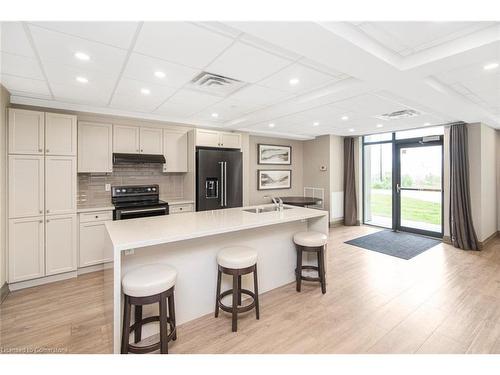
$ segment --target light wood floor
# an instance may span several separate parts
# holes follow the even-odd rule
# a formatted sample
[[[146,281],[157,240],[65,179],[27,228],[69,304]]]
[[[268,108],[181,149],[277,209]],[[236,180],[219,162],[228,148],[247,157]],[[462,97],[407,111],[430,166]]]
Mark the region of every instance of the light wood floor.
[[[257,322],[253,313],[239,317],[239,332],[231,333],[230,316],[223,313],[218,319],[208,315],[178,327],[178,340],[168,346],[171,353],[500,353],[500,239],[496,239],[482,252],[466,252],[441,244],[408,261],[347,245],[344,241],[378,230],[370,227],[343,227],[330,230],[328,289],[326,295],[322,295],[317,285],[304,283],[302,293],[296,293],[294,283],[261,295],[261,319]],[[111,353],[111,324],[105,320],[106,309],[111,309],[110,301],[104,301],[104,277],[102,271],[74,279],[11,293],[0,307],[0,349],[4,351],[37,347],[47,351],[79,353]]]

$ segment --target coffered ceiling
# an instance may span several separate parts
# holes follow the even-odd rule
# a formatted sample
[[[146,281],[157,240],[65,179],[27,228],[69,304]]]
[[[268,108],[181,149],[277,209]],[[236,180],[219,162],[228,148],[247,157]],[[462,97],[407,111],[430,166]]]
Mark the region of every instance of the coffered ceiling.
[[[433,125],[454,121],[483,122],[500,129],[500,23],[490,22],[190,22],[3,22],[1,26],[1,82],[12,94],[11,102],[72,110],[128,116],[306,139],[322,134],[355,135]],[[419,116],[389,120],[379,119],[380,115],[407,109],[417,111]],[[191,82],[202,72],[210,72],[209,78]]]

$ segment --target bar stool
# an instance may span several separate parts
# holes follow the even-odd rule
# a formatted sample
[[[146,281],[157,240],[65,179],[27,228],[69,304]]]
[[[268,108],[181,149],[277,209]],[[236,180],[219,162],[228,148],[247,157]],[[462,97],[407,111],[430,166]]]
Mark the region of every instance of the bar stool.
[[[325,234],[313,231],[308,231],[306,232],[301,232],[295,233],[293,240],[296,246],[297,254],[297,267],[295,271],[296,275],[296,288],[297,292],[301,292],[301,280],[320,282],[322,293],[326,294],[325,267],[325,262],[324,258],[325,254],[325,250],[328,238]],[[313,252],[317,254],[318,264],[317,266],[306,265],[302,265],[302,260],[303,252]],[[313,270],[318,272],[318,277],[303,276],[302,270]]]
[[[219,308],[224,311],[232,314],[232,332],[237,332],[237,314],[249,311],[255,308],[256,315],[256,319],[259,320],[259,303],[258,292],[257,269],[257,251],[249,247],[243,246],[231,246],[220,250],[217,256],[218,269],[216,302],[215,307],[215,317],[217,318],[219,314]],[[233,288],[221,293],[221,283],[222,273],[233,276]],[[254,292],[242,288],[242,275],[253,273],[254,283]],[[252,297],[252,302],[245,306],[238,307],[242,302],[242,294]],[[232,295],[232,306],[228,306],[222,303],[222,299],[228,295]]]
[[[133,353],[142,354],[151,352],[159,349],[162,354],[168,353],[168,342],[176,339],[175,307],[174,302],[174,288],[177,276],[177,272],[173,267],[163,264],[153,264],[139,267],[126,273],[122,280],[122,288],[124,295],[124,306],[123,325],[121,349],[121,354]],[[146,346],[138,346],[129,343],[130,332],[134,331],[134,343],[141,341],[142,330],[142,326],[155,321],[160,321],[160,341]],[[142,306],[159,302],[159,315],[145,318],[142,317]],[[134,324],[130,325],[131,313],[131,306],[135,305],[135,320]]]

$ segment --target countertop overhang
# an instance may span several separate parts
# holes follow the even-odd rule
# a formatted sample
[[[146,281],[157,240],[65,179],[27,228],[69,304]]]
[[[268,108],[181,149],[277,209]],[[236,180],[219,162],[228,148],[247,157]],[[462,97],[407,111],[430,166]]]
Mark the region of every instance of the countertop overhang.
[[[257,207],[268,207],[273,205],[259,205],[253,206],[206,211],[185,213],[181,215],[168,215],[117,221],[110,221],[105,223],[109,235],[115,251],[120,251],[192,239],[260,227],[327,216],[327,211],[318,210],[292,206],[288,209],[278,212],[251,213],[244,210]]]

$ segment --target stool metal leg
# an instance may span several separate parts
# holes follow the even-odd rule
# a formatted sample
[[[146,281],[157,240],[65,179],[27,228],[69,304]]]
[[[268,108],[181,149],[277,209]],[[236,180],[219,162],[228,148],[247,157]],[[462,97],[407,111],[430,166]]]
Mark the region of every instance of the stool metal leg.
[[[256,266],[255,264],[253,273],[254,275],[254,285],[255,303],[256,319],[258,320],[260,319],[259,302],[258,288],[257,273],[257,264]]]
[[[302,247],[300,246],[296,246],[297,250],[297,258],[296,277],[296,291],[299,292],[301,291],[301,286],[302,266]]]
[[[160,319],[160,350],[161,354],[168,354],[168,340],[167,338],[168,334],[167,329],[168,324],[167,317],[168,317],[167,312],[167,303],[166,298],[162,298],[159,303],[160,307],[160,313],[159,311]]]
[[[324,249],[324,245],[321,250],[317,253],[318,255],[318,265],[319,275],[322,293],[325,294],[326,292],[325,268],[325,261],[324,256],[325,254]]]
[[[128,350],[130,331],[130,320],[131,306],[129,302],[129,298],[126,294],[124,297],[124,308],[123,323],[122,336],[121,353],[124,354],[128,354]]]
[[[242,285],[242,276],[240,275],[238,275],[238,305],[241,305],[242,303],[242,295],[241,291]]]
[[[142,305],[136,305],[135,308],[134,319],[135,317],[136,326],[134,330],[134,343],[137,343],[141,341],[142,331],[142,324],[136,322],[140,322],[142,319]]]
[[[171,320],[172,324],[175,329],[175,332],[172,338],[172,339],[174,342],[177,338],[176,327],[175,308],[174,294],[172,293],[168,298],[168,304],[169,316]]]
[[[233,280],[232,301],[232,331],[235,332],[237,331],[237,309],[238,305],[237,301],[239,292],[238,291],[238,279],[236,275],[233,275]]]
[[[215,303],[215,318],[217,318],[219,314],[219,300],[221,292],[221,281],[222,273],[220,269],[218,270],[217,281],[216,302]]]

